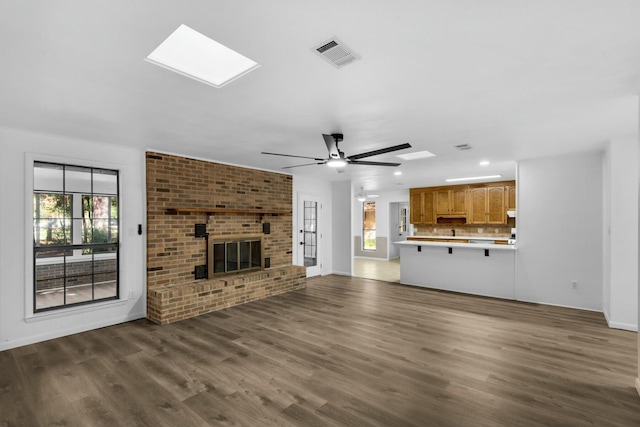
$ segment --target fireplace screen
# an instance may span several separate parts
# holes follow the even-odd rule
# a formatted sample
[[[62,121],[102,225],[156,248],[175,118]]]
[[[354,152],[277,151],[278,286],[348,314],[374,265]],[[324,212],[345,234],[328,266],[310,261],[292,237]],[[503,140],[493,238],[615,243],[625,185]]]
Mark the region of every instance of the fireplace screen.
[[[209,255],[209,277],[220,274],[258,270],[262,269],[262,236],[244,236],[236,238],[220,236],[215,238],[210,242]]]

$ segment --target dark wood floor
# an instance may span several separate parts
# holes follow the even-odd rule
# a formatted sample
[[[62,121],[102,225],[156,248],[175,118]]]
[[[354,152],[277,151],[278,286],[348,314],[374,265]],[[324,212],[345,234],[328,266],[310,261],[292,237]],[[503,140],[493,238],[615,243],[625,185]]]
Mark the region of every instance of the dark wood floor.
[[[330,276],[310,280],[306,289],[161,327],[142,320],[6,351],[0,353],[0,426],[263,426],[270,425],[297,426],[640,426],[640,398],[635,390],[637,333],[608,329],[601,314],[413,288],[369,279]]]

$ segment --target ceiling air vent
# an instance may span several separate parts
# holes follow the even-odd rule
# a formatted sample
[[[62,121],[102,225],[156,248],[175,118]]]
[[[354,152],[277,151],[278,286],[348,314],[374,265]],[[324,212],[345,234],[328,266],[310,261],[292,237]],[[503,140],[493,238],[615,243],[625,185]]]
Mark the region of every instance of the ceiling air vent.
[[[335,38],[334,38],[320,44],[312,49],[314,51],[319,55],[337,68],[341,68],[351,63],[360,58],[360,56],[356,54],[342,42]]]
[[[454,148],[456,148],[458,150],[463,151],[467,150],[471,150],[473,148],[468,144],[462,144],[458,145],[455,145]]]

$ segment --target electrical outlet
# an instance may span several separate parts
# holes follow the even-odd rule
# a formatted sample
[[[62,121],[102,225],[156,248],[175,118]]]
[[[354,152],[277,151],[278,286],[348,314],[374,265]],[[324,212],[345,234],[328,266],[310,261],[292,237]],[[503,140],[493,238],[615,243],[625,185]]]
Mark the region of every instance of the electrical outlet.
[[[478,228],[477,231],[478,233],[482,233],[483,232],[483,228]]]
[[[133,291],[130,291],[129,295],[129,299],[131,299],[135,298],[135,291],[131,290]]]
[[[499,233],[499,229],[497,228],[494,229],[496,234]]]
[[[577,289],[578,283],[578,281],[576,280],[572,280],[572,287],[573,289]]]

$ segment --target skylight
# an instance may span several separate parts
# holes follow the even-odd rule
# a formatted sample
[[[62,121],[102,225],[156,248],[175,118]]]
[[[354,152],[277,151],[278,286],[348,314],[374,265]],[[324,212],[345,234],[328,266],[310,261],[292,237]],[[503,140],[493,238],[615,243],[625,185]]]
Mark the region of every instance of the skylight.
[[[402,159],[405,160],[413,160],[431,157],[435,157],[435,154],[425,150],[426,151],[415,152],[402,154],[398,154],[397,157]]]
[[[162,67],[209,85],[219,88],[259,67],[259,64],[227,47],[182,24],[153,51],[145,60]]]

